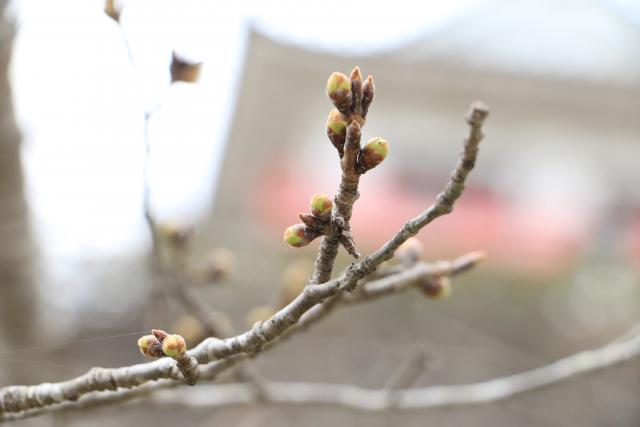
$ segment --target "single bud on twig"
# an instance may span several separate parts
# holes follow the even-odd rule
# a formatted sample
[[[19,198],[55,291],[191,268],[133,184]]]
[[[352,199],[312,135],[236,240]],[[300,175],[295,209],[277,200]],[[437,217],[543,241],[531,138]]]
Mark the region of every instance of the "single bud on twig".
[[[419,261],[422,256],[424,252],[424,247],[420,240],[415,237],[411,237],[404,242],[398,249],[395,256],[398,261],[403,265],[408,266],[412,265]]]
[[[321,193],[317,193],[312,196],[310,203],[310,209],[312,214],[317,217],[321,219],[326,220],[330,217],[333,205],[332,199],[328,195]]]
[[[336,109],[332,109],[328,117],[326,125],[327,127],[327,135],[331,142],[337,149],[341,157],[343,152],[346,135],[347,123],[342,114]]]
[[[251,311],[247,314],[246,321],[247,325],[251,326],[260,321],[264,321],[268,319],[274,315],[276,311],[273,307],[267,306],[257,306],[250,310]]]
[[[425,279],[418,283],[420,289],[427,298],[434,299],[443,299],[447,298],[451,295],[452,291],[452,286],[449,277],[445,276],[439,276],[435,277],[430,277]]]
[[[349,78],[345,74],[337,72],[332,73],[327,82],[327,94],[339,111],[346,114],[348,113],[352,103],[351,82]]]
[[[164,356],[162,349],[162,345],[160,341],[153,335],[146,335],[138,339],[138,346],[141,353],[145,356],[155,358],[159,358]]]
[[[302,247],[307,245],[317,237],[320,235],[318,231],[312,229],[304,224],[296,224],[287,228],[284,233],[284,241],[293,247]]]
[[[362,105],[362,116],[366,117],[369,108],[373,100],[375,93],[375,87],[373,78],[370,74],[366,80],[363,84],[362,89],[363,94],[361,103]]]
[[[368,141],[359,153],[358,160],[358,170],[363,173],[375,167],[383,161],[388,156],[388,142],[381,138],[377,137]]]
[[[189,61],[179,56],[174,51],[172,55],[172,60],[170,68],[171,78],[172,83],[179,81],[191,83],[197,82],[201,71],[202,63]]]
[[[186,343],[183,337],[174,333],[173,335],[169,335],[163,340],[162,345],[162,349],[165,355],[175,359],[181,358],[185,354],[186,350]]]

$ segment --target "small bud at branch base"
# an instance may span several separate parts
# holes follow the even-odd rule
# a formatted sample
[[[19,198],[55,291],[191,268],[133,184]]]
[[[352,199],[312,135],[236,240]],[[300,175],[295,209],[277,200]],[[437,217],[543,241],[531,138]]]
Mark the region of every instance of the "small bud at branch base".
[[[367,142],[362,150],[358,159],[358,163],[359,167],[363,172],[373,168],[382,162],[388,156],[388,142],[381,138],[373,138]]]
[[[316,238],[319,234],[303,224],[296,224],[287,228],[284,233],[283,240],[288,244],[293,247],[302,247],[307,245]]]

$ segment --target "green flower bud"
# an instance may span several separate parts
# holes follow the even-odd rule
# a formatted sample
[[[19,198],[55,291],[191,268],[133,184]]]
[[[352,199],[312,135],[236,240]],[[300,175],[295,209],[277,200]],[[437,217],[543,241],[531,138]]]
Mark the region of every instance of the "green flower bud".
[[[318,237],[318,233],[313,231],[303,224],[299,223],[291,226],[286,229],[284,233],[284,241],[293,247],[302,247],[307,245],[317,237]]]
[[[388,142],[380,137],[369,140],[361,151],[358,160],[359,167],[364,171],[366,171],[373,168],[382,162],[388,156]]]
[[[327,93],[331,99],[338,91],[351,91],[351,82],[349,78],[345,74],[337,72],[332,73],[327,82]]]
[[[165,355],[176,359],[181,357],[185,354],[186,350],[186,343],[183,337],[179,335],[173,334],[175,335],[168,335],[162,343],[162,349]]]
[[[332,143],[338,150],[341,155],[342,155],[343,148],[346,136],[347,123],[341,113],[337,109],[333,109],[329,114],[326,125],[327,127],[327,135]]]
[[[138,339],[138,346],[141,353],[145,356],[155,358],[163,357],[162,345],[158,339],[153,335],[146,335]]]
[[[327,82],[327,95],[333,102],[337,109],[344,113],[348,112],[351,106],[352,99],[351,88],[351,81],[344,73],[333,72]]]
[[[311,213],[315,216],[322,219],[328,219],[332,211],[333,203],[331,199],[328,195],[322,193],[318,193],[313,195],[310,201],[310,205]]]

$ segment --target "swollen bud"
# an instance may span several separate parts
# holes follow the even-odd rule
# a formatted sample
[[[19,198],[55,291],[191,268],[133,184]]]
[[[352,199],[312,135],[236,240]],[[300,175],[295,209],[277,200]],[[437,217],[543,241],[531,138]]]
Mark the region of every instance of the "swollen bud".
[[[146,335],[138,339],[138,346],[141,353],[145,356],[155,358],[159,358],[164,356],[162,349],[162,345],[160,341],[153,335]]]
[[[175,335],[168,335],[162,343],[162,350],[166,356],[176,359],[181,357],[185,354],[186,350],[186,343],[183,337],[179,335],[173,334]]]
[[[348,112],[352,102],[351,85],[351,81],[345,74],[337,72],[332,73],[327,82],[327,95],[333,102],[337,109],[344,113]]]
[[[372,139],[367,142],[361,151],[358,160],[358,166],[363,172],[373,168],[382,162],[388,156],[388,141],[378,137]]]
[[[315,216],[322,219],[328,219],[332,211],[333,203],[331,199],[328,195],[321,193],[317,193],[312,196],[310,201],[310,205],[311,213]]]
[[[318,232],[312,230],[304,224],[299,223],[291,226],[286,229],[284,233],[283,240],[288,244],[293,247],[302,247],[308,245],[312,241],[319,235]]]
[[[326,125],[327,127],[327,135],[332,143],[336,148],[341,156],[346,136],[347,123],[344,119],[341,113],[337,110],[333,108],[329,114]]]
[[[420,288],[423,293],[427,298],[432,299],[443,299],[447,298],[451,295],[452,291],[452,286],[449,277],[445,276],[440,276],[436,277],[432,277],[419,283]]]

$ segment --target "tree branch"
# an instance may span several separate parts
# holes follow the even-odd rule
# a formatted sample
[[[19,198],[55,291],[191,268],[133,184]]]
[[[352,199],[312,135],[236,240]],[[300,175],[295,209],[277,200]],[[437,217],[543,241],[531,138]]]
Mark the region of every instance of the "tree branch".
[[[257,323],[249,330],[239,335],[224,339],[208,338],[186,354],[202,365],[243,354],[254,354],[260,352],[264,345],[275,340],[300,321],[301,317],[313,307],[338,294],[343,290],[353,291],[359,280],[371,273],[384,261],[390,259],[401,244],[438,216],[451,212],[454,203],[464,189],[464,182],[475,161],[482,136],[481,129],[482,123],[488,113],[487,106],[475,102],[466,118],[471,130],[465,141],[461,158],[444,190],[437,198],[435,204],[420,215],[407,223],[397,234],[377,251],[352,265],[338,278],[325,283],[307,287],[297,298],[266,321]],[[164,358],[153,362],[114,369],[94,368],[82,376],[59,383],[48,383],[32,386],[12,386],[0,389],[0,415],[48,406],[79,398],[89,392],[138,387],[146,382],[162,379],[180,380],[181,376],[174,360]]]
[[[516,374],[471,384],[433,386],[428,387],[391,390],[387,389],[369,389],[351,385],[272,382],[265,384],[261,400],[265,402],[289,404],[318,404],[338,406],[365,411],[382,411],[392,409],[422,409],[438,407],[476,404],[503,400],[516,395],[559,383],[566,380],[617,365],[640,356],[640,333],[627,339],[615,341],[598,349],[580,352],[564,358],[545,366]],[[221,385],[206,385],[179,393],[163,392],[153,396],[152,402],[166,404],[170,403],[191,406],[214,407],[256,402],[255,395],[249,386],[244,384],[225,384]]]
[[[211,408],[254,403],[268,403],[298,405],[330,405],[363,411],[410,410],[477,404],[498,401],[612,367],[640,357],[640,329],[637,325],[621,337],[600,348],[574,354],[542,367],[507,376],[470,384],[432,386],[420,388],[396,389],[369,389],[352,385],[285,382],[263,382],[259,397],[253,385],[248,383],[218,384],[201,385],[188,389],[181,389],[179,393],[166,390],[155,393],[145,404],[174,405]],[[45,412],[74,410],[116,403],[147,396],[156,389],[175,387],[179,383],[163,380],[133,389],[99,393],[94,392],[78,402],[66,402],[53,408],[37,409],[17,414],[0,414],[0,421],[18,419],[39,415]],[[216,364],[234,364],[234,358],[208,365],[207,369],[220,371],[227,367]]]
[[[274,344],[298,332],[306,330],[311,326],[326,317],[333,309],[342,304],[346,305],[366,302],[408,290],[421,278],[458,274],[467,270],[476,264],[480,257],[471,253],[452,261],[440,261],[433,263],[419,263],[407,271],[375,281],[364,283],[363,287],[370,288],[364,293],[348,294],[349,298],[333,298],[334,303],[329,308],[326,304],[321,304],[308,311],[302,319],[277,340],[265,345],[265,350],[272,348]],[[0,421],[36,416],[51,411],[79,409],[124,401],[147,395],[157,389],[172,388],[182,384],[172,379],[179,375],[177,369],[172,375],[171,379],[162,379],[132,388],[125,388],[114,391],[91,391],[78,400],[70,399],[51,406],[25,408],[24,412],[9,411],[2,413],[4,407],[0,404]],[[200,366],[200,380],[212,380],[220,373],[250,358],[250,354],[241,354]],[[256,384],[252,377],[252,388],[259,393],[263,393],[265,380],[261,380]],[[3,392],[8,391],[10,387],[0,390],[0,403],[4,402],[1,398]],[[35,387],[41,386],[30,386],[31,392],[35,394]],[[25,394],[23,390],[17,390],[13,393]]]

